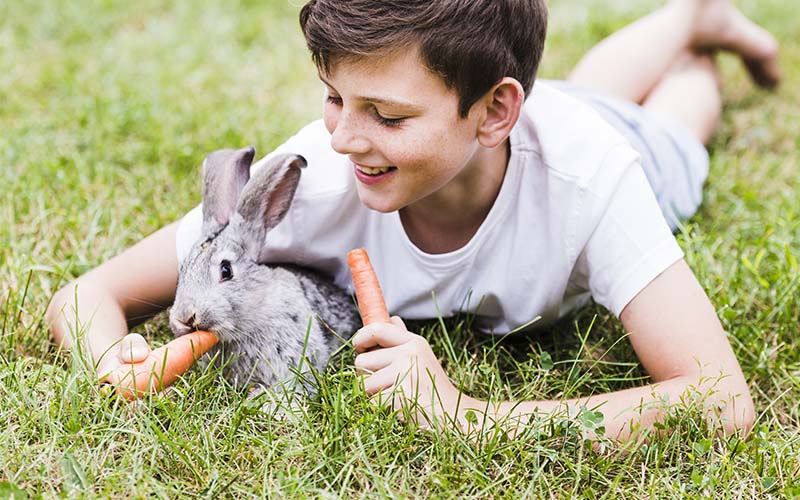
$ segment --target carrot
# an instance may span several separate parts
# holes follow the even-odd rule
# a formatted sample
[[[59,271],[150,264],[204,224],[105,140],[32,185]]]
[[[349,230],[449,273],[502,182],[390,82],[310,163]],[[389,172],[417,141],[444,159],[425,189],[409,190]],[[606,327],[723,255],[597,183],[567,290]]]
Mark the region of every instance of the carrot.
[[[101,382],[109,383],[115,386],[117,394],[131,400],[150,392],[159,391],[175,382],[179,376],[186,372],[197,359],[208,351],[218,342],[218,338],[213,333],[205,331],[195,331],[177,338],[162,346],[151,351],[145,360],[137,363],[123,365],[102,378]]]
[[[367,252],[363,247],[349,252],[347,257],[352,276],[357,300],[364,326],[378,322],[390,323],[390,318],[376,274],[371,264]]]

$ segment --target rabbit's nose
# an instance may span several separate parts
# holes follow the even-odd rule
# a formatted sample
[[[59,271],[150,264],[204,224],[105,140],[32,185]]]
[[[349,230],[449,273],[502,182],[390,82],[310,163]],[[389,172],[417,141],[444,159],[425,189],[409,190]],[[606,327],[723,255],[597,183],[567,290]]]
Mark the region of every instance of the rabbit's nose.
[[[192,313],[189,317],[184,320],[183,322],[187,327],[191,328],[195,328],[196,322],[196,313]]]
[[[170,325],[174,333],[179,336],[190,332],[196,330],[197,317],[195,312],[191,311],[187,316],[179,316],[171,315],[170,320]]]

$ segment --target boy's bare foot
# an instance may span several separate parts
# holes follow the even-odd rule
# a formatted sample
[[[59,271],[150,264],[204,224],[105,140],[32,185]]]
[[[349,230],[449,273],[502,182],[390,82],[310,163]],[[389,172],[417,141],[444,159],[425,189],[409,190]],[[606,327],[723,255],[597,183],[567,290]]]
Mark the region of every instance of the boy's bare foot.
[[[674,0],[692,9],[695,24],[692,45],[698,49],[721,49],[733,52],[739,55],[756,83],[763,87],[773,87],[779,83],[781,75],[778,59],[778,42],[771,33],[751,21],[727,0]]]

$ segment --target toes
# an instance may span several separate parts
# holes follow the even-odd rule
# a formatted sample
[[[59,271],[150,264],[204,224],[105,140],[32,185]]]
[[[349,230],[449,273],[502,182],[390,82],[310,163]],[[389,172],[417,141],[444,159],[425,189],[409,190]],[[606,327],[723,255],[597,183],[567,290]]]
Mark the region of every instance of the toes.
[[[752,42],[747,49],[740,52],[744,64],[755,83],[761,87],[772,88],[778,84],[781,78],[781,71],[778,60],[778,56],[779,46],[777,40],[767,31],[756,25],[750,25],[754,33],[753,40],[759,40],[758,43]]]
[[[776,87],[779,83],[781,78],[780,68],[775,60],[768,60],[748,58],[743,58],[742,60],[752,79],[758,86],[769,89]]]

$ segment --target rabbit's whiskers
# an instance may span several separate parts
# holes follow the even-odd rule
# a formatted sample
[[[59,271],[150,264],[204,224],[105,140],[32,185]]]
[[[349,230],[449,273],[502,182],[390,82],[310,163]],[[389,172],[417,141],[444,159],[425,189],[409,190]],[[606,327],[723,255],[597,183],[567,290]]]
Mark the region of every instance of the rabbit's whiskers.
[[[151,314],[144,314],[140,315],[135,315],[128,318],[128,322],[131,323],[138,323],[142,321],[150,319],[153,315]]]
[[[163,303],[155,302],[143,299],[139,297],[131,295],[123,295],[123,297],[131,301],[150,306],[160,311],[165,309],[171,305],[170,303]]]

